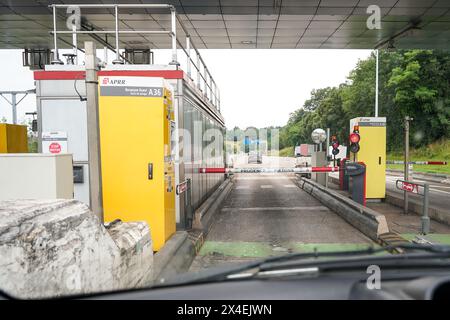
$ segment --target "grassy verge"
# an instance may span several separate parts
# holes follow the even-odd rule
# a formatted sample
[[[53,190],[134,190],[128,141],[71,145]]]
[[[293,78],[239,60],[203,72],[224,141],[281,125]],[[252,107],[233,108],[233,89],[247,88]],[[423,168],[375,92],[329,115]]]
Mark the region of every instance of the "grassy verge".
[[[282,157],[294,157],[294,147],[287,147],[285,148],[280,150],[279,152],[279,156]]]
[[[442,140],[429,145],[429,146],[411,150],[410,155],[411,161],[445,161],[450,162],[450,140]],[[450,165],[449,164],[445,165],[413,165],[413,171],[420,172],[437,173],[450,175]],[[402,151],[388,153],[387,158],[389,160],[403,160],[403,155]],[[395,165],[387,165],[387,169],[396,169],[403,170],[403,165]]]

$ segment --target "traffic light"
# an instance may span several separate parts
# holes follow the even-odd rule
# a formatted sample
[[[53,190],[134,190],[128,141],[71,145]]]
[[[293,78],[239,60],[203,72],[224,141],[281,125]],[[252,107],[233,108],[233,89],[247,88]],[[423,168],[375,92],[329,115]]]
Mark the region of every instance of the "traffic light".
[[[336,136],[332,136],[331,139],[332,151],[332,153],[335,157],[339,152],[339,142]]]
[[[350,140],[350,152],[356,154],[360,149],[359,143],[360,139],[359,131],[357,127],[355,127],[353,131],[353,133],[351,133],[349,138]]]

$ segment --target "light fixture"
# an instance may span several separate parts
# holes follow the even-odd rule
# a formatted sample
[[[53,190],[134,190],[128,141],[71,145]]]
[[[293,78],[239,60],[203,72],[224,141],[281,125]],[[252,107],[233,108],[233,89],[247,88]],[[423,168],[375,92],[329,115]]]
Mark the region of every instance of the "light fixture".
[[[253,41],[248,40],[246,41],[241,41],[242,44],[253,44]]]

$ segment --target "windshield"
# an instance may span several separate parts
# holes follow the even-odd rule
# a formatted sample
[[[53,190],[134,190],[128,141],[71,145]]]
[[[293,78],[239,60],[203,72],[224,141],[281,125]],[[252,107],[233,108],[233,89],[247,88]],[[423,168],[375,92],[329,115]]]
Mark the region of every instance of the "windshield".
[[[0,16],[15,34],[0,36],[0,64],[4,71],[0,81],[0,269],[0,291],[17,298],[48,298],[84,295],[128,289],[160,287],[185,279],[184,284],[201,278],[212,282],[261,275],[269,278],[281,270],[299,270],[299,260],[312,272],[322,261],[366,261],[366,257],[394,257],[422,251],[417,246],[438,247],[450,244],[450,55],[448,49],[448,21],[441,18],[449,8],[437,7],[417,14],[424,19],[415,20],[395,4],[354,5],[333,8],[319,3],[304,7],[275,2],[273,6],[256,5],[241,12],[239,5],[225,5],[220,14],[211,14],[207,6],[181,8],[169,6],[132,8],[142,13],[137,21],[124,1],[116,1],[119,5],[71,8],[50,6],[49,11],[55,13],[55,25],[48,25],[53,15],[38,10],[31,13],[31,20],[16,28],[14,17],[22,14],[15,4],[8,4],[14,14]],[[34,38],[26,34],[33,25],[46,25]],[[121,20],[119,24],[111,13],[116,9]]]

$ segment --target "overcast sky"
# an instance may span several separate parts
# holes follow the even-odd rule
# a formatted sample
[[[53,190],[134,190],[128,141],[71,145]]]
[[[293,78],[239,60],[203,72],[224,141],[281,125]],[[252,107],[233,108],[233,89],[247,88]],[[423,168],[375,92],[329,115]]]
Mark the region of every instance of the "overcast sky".
[[[289,113],[301,107],[313,89],[331,86],[336,86],[345,81],[351,69],[355,67],[358,60],[367,58],[370,54],[370,50],[289,50],[285,49],[249,50],[201,50],[202,55],[211,73],[218,84],[221,94],[221,107],[228,129],[237,126],[244,128],[251,126],[259,127],[284,125],[288,119]],[[27,68],[22,67],[22,55],[21,50],[0,50],[0,90],[24,90],[34,88],[32,72]],[[35,110],[35,95],[29,95],[18,107],[18,117],[19,121],[25,118],[25,113]],[[4,99],[0,99],[0,120],[4,115],[10,122],[12,118],[10,106]],[[168,63],[168,52],[164,51],[159,54],[155,52],[155,62]]]

